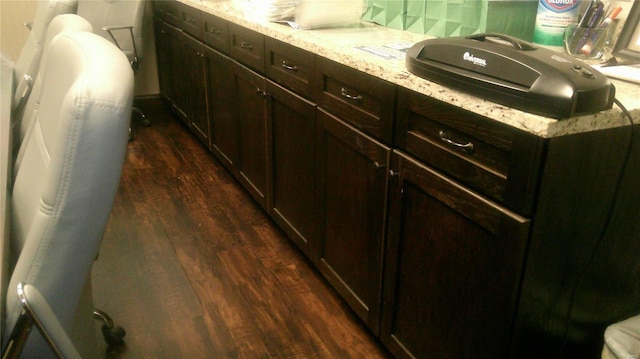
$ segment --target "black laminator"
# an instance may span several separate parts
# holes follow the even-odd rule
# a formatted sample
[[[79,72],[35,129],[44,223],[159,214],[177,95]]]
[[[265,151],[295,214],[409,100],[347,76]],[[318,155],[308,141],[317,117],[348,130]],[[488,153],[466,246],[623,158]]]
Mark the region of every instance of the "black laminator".
[[[406,67],[411,73],[434,82],[457,89],[494,102],[524,111],[544,116],[561,119],[579,115],[593,113],[611,108],[614,100],[615,88],[608,78],[583,62],[564,54],[540,47],[507,35],[486,33],[462,37],[439,38],[422,41],[412,46],[407,52]]]

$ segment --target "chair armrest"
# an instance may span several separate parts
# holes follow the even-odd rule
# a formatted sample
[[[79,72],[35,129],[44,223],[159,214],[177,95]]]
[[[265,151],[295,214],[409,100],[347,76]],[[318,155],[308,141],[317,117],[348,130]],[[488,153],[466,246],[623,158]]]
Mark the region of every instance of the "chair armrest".
[[[81,357],[70,338],[60,323],[55,314],[45,299],[35,287],[22,283],[18,283],[18,296],[23,308],[22,312],[17,321],[13,329],[8,343],[3,352],[3,358],[18,358],[28,337],[32,325],[35,325],[52,350],[58,358],[81,359]]]

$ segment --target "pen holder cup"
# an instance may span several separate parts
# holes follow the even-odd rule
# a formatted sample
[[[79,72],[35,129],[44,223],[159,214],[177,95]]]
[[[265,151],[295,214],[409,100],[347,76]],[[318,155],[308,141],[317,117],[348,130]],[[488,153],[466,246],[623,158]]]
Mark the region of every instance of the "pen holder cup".
[[[565,30],[564,35],[564,48],[566,53],[576,58],[589,59],[598,59],[603,55],[608,39],[609,29],[606,27],[588,28],[580,27],[576,24],[569,24]]]

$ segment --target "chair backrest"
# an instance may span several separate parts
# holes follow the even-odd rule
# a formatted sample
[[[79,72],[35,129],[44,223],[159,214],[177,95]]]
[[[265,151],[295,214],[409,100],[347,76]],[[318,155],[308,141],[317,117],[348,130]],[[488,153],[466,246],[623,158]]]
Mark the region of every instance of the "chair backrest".
[[[18,149],[25,135],[33,117],[38,116],[38,111],[41,88],[42,88],[41,81],[42,75],[45,66],[39,66],[42,67],[37,70],[38,74],[33,84],[33,88],[30,95],[21,111],[15,114],[12,125],[14,133],[13,138],[14,151]],[[74,14],[62,14],[53,18],[49,24],[43,44],[42,58],[46,59],[48,47],[53,38],[64,31],[79,31],[92,32],[92,27],[86,19]]]
[[[39,111],[28,131],[20,148],[21,163],[15,173],[11,199],[11,251],[14,257],[6,303],[6,329],[13,326],[20,311],[16,290],[18,282],[28,283],[38,288],[66,330],[70,329],[79,300],[98,250],[118,187],[128,140],[128,130],[133,98],[133,72],[125,55],[111,43],[95,34],[86,32],[66,32],[55,37],[51,43],[45,60]],[[41,358],[51,352],[38,333],[32,333],[23,352],[25,356]],[[5,342],[9,330],[5,330]]]
[[[95,33],[113,42],[113,40],[107,31],[104,30],[105,27],[132,27],[134,42],[132,42],[129,30],[117,30],[112,32],[118,45],[131,61],[135,55],[140,59],[143,55],[143,20],[145,5],[145,0],[79,0],[77,14],[85,18],[92,24]],[[138,54],[134,54],[134,43]]]
[[[46,34],[50,21],[56,16],[60,14],[73,13],[76,11],[77,0],[43,0],[37,2],[36,11],[31,26],[29,34],[15,62],[14,69],[14,84],[15,88],[13,106],[13,110],[25,103],[32,85],[29,80],[25,79],[25,75],[34,80],[37,76]]]

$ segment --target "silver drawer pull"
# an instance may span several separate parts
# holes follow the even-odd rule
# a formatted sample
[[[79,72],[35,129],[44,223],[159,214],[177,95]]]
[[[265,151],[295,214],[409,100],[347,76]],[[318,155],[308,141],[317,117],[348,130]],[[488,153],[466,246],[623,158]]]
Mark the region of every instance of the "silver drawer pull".
[[[282,62],[282,66],[284,69],[296,72],[298,71],[298,67],[294,65],[289,64],[286,60],[283,60]]]
[[[195,24],[196,23],[196,19],[192,18],[189,16],[185,15],[184,18],[185,21],[191,24]]]
[[[207,28],[207,32],[212,34],[219,35],[221,34],[221,31],[217,29],[212,27],[213,28]]]
[[[240,45],[241,48],[248,49],[253,49],[253,47],[251,43],[249,43],[242,41]]]
[[[354,96],[354,95],[349,94],[345,88],[341,88],[341,95],[346,98],[355,101],[362,101],[362,96],[358,95]]]
[[[461,149],[465,152],[469,153],[473,153],[474,151],[474,145],[471,141],[465,144],[459,143],[452,140],[448,137],[447,133],[441,130],[439,132],[440,139],[444,142],[450,145]]]

